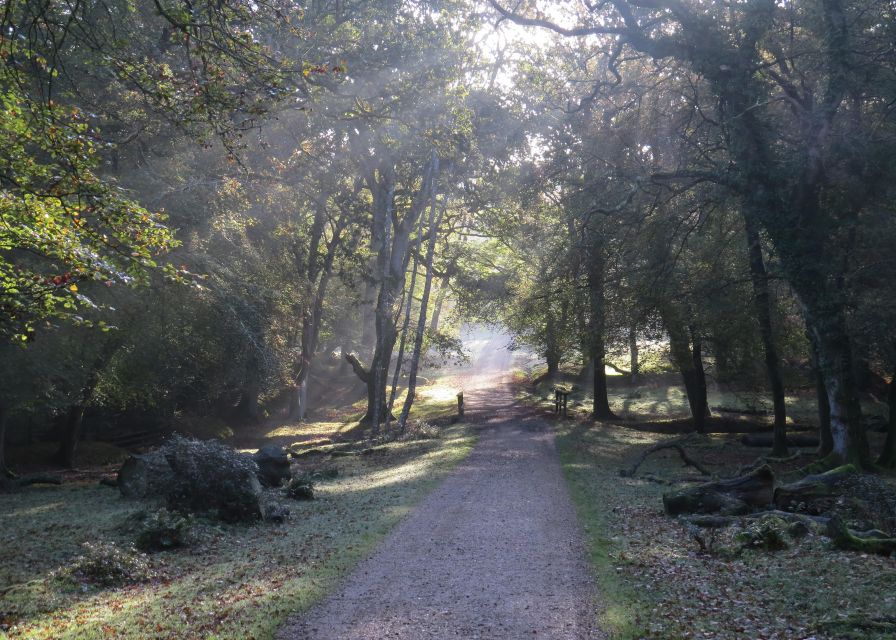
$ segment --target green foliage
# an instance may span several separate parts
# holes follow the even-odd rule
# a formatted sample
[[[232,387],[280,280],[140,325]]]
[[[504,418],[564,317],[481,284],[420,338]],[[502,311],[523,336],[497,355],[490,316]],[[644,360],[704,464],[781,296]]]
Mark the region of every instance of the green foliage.
[[[192,531],[196,520],[190,515],[185,515],[162,508],[144,515],[140,520],[135,539],[135,546],[142,551],[161,551],[186,546],[190,543]]]
[[[0,122],[0,135],[4,140],[0,153],[3,192],[0,207],[0,333],[26,341],[39,320],[63,317],[81,322],[88,320],[79,314],[98,306],[88,296],[86,282],[98,282],[110,287],[146,282],[147,270],[157,267],[158,256],[177,245],[161,214],[149,212],[127,196],[118,186],[98,173],[96,134],[88,126],[88,116],[77,108],[34,102],[21,92],[19,83],[8,65],[3,65],[0,75]]]
[[[786,549],[790,546],[787,537],[789,526],[785,520],[773,514],[768,514],[752,522],[735,536],[736,541],[745,548],[752,549],[760,549],[768,551],[777,551]]]

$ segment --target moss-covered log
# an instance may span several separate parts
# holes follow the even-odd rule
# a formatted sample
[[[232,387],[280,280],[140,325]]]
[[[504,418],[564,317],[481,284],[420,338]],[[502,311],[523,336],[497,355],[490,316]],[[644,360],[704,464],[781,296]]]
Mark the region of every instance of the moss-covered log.
[[[896,538],[886,537],[877,537],[873,535],[857,533],[849,530],[844,522],[838,517],[832,517],[828,523],[827,533],[836,548],[841,549],[881,555],[889,555],[896,552]],[[881,532],[872,532],[876,534]]]
[[[732,479],[708,483],[679,491],[664,494],[663,499],[664,509],[668,515],[693,514],[708,514],[735,515],[748,513],[758,508],[763,508],[771,504],[774,493],[774,474],[769,466],[765,465],[750,474]]]

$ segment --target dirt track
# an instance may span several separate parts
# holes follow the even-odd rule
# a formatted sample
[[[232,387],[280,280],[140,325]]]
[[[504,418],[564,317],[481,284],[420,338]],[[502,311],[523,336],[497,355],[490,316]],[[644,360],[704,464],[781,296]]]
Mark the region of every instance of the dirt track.
[[[518,638],[529,637],[574,639],[604,637],[595,628],[595,590],[585,557],[582,538],[557,459],[552,435],[546,424],[530,412],[515,405],[498,372],[482,375],[467,396],[468,408],[480,431],[480,440],[468,458],[390,534],[374,555],[359,565],[340,590],[280,630],[279,639],[329,639]]]

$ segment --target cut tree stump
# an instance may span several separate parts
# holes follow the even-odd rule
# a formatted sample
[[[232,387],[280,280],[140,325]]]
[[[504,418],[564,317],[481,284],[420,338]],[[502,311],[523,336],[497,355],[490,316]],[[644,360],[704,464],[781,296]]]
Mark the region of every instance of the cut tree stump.
[[[707,483],[679,491],[663,494],[663,502],[666,513],[671,516],[683,514],[705,514],[738,515],[745,514],[759,508],[767,507],[773,501],[775,480],[773,471],[766,465],[747,475],[731,479]]]

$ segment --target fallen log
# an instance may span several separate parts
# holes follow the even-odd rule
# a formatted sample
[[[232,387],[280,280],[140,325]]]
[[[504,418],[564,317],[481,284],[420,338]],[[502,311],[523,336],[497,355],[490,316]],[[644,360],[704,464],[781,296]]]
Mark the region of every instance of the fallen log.
[[[821,513],[828,510],[830,503],[838,498],[840,494],[838,487],[843,480],[859,471],[854,465],[844,465],[824,473],[807,476],[796,482],[777,487],[774,492],[774,504],[781,509],[789,510],[801,505],[800,511],[811,510]]]
[[[827,526],[830,518],[819,516],[813,516],[776,510],[768,510],[737,516],[713,515],[700,515],[680,516],[685,521],[700,528],[725,528],[749,520],[760,519],[765,516],[776,516],[790,523],[801,523],[813,529]]]
[[[667,449],[672,449],[676,450],[686,466],[692,466],[699,472],[704,475],[712,475],[707,470],[694,460],[689,457],[682,446],[676,442],[664,442],[652,446],[643,452],[634,465],[628,469],[623,469],[619,471],[621,477],[633,477],[638,469],[648,456],[656,452]]]
[[[756,509],[765,507],[772,503],[774,492],[774,474],[770,467],[766,465],[749,474],[731,479],[707,483],[694,487],[664,494],[663,501],[665,512],[672,516],[683,514],[705,514],[738,515],[748,513]]]
[[[746,446],[755,447],[771,448],[773,444],[773,435],[769,434],[745,434],[741,439],[741,443]],[[788,447],[816,447],[820,444],[817,436],[793,434],[789,434],[786,439]]]
[[[62,477],[57,475],[37,474],[11,478],[0,478],[0,490],[14,489],[37,484],[43,484],[62,485]]]

